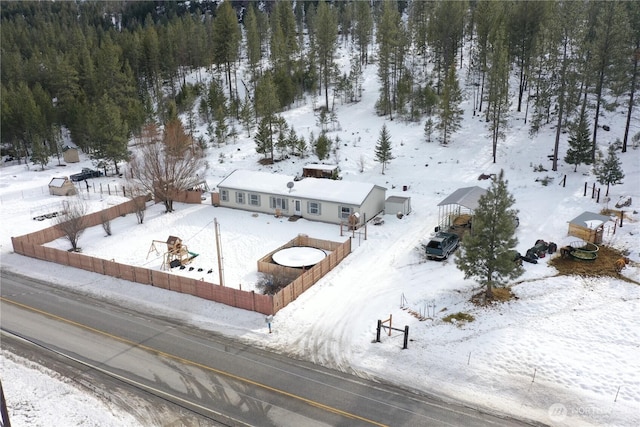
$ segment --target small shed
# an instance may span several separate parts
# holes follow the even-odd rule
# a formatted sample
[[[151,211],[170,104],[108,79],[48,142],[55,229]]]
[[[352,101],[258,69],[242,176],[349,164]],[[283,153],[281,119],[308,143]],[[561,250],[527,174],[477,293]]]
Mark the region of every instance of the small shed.
[[[48,186],[50,195],[67,196],[76,195],[77,191],[72,181],[67,177],[61,177],[57,178],[52,178]]]
[[[62,148],[63,154],[63,158],[66,163],[76,163],[80,161],[79,156],[79,150],[76,148],[68,146],[66,146]]]
[[[309,164],[303,167],[303,177],[323,178],[328,179],[339,179],[339,169],[338,165],[333,165],[319,164],[315,163],[313,164]]]
[[[581,214],[569,222],[568,235],[580,238],[586,242],[597,244],[603,243],[602,242],[604,231],[604,225],[612,219],[608,216],[602,215],[595,213],[586,211]]]
[[[438,226],[441,229],[447,229],[452,226],[457,225],[457,220],[462,219],[468,220],[473,214],[479,203],[479,199],[487,193],[487,190],[477,186],[458,189],[438,204],[439,210],[439,221]]]
[[[385,202],[385,214],[391,214],[396,215],[401,214],[401,216],[408,215],[411,211],[411,198],[403,196],[389,196]]]

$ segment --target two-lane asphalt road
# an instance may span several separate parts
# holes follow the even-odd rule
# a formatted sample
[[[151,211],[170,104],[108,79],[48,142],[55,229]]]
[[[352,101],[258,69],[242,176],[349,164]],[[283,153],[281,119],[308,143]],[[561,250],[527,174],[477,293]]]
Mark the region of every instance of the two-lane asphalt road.
[[[373,382],[246,346],[232,339],[147,314],[132,311],[110,303],[47,284],[2,272],[0,318],[2,334],[14,334],[78,360],[97,373],[107,373],[224,425],[295,426],[517,426],[530,424],[411,393],[395,387]]]

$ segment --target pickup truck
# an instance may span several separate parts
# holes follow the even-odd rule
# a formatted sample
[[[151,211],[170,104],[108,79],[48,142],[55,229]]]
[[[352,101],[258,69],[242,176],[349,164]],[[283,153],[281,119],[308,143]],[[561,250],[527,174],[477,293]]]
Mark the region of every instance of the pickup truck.
[[[102,176],[102,172],[98,171],[99,170],[94,170],[87,168],[83,168],[81,172],[80,173],[72,174],[70,177],[71,181],[77,182],[85,180],[89,178],[99,177]]]
[[[459,236],[453,233],[443,232],[438,232],[428,243],[425,247],[426,255],[428,259],[447,259],[449,255],[455,251],[459,245]]]

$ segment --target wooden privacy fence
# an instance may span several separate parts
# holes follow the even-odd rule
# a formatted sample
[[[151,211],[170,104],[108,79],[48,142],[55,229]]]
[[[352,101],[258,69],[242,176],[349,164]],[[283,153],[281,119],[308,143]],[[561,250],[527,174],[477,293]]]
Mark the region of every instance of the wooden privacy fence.
[[[312,238],[306,235],[299,235],[289,242],[273,251],[258,261],[258,271],[262,273],[271,274],[292,279],[294,280],[273,296],[274,313],[285,307],[313,285],[342,261],[351,251],[351,239],[347,239],[345,242],[341,243]],[[300,246],[312,247],[325,250],[328,254],[323,260],[308,269],[292,268],[279,265],[273,263],[272,255],[280,250]]]
[[[301,235],[282,247],[299,246],[312,246],[332,251],[325,259],[298,277],[274,296],[257,294],[253,291],[246,291],[225,287],[200,280],[176,275],[161,271],[138,267],[74,252],[49,247],[41,246],[64,235],[55,225],[26,235],[11,238],[14,252],[26,256],[88,271],[195,296],[227,305],[268,315],[272,315],[294,300],[333,268],[351,252],[350,239],[341,244],[312,238]],[[110,220],[136,211],[137,200],[131,200],[122,204],[85,216],[85,223],[87,227],[99,225],[106,219]],[[145,199],[147,196],[138,196]]]

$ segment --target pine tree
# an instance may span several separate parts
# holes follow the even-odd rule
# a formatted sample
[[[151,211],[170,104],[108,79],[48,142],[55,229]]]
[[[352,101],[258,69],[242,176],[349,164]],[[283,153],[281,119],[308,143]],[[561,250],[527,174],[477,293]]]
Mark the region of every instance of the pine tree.
[[[323,131],[318,138],[315,143],[315,152],[319,160],[325,159],[328,155],[330,151],[332,142],[330,138]]]
[[[272,161],[273,159],[273,149],[272,134],[270,128],[270,122],[266,117],[260,120],[254,139],[256,143],[256,153],[263,154],[265,159],[269,159],[269,153],[271,156]]]
[[[589,124],[583,113],[583,116],[575,127],[570,135],[568,142],[569,146],[566,155],[564,159],[566,163],[575,165],[574,172],[576,172],[579,165],[582,164],[590,165],[592,163],[591,146],[591,142],[589,128]]]
[[[486,112],[486,117],[492,138],[492,149],[493,163],[496,163],[497,149],[498,141],[505,139],[505,130],[507,126],[507,122],[509,106],[509,65],[507,43],[505,36],[504,24],[502,23],[497,27],[492,35],[491,40],[492,49],[489,61],[490,66],[488,74],[488,106]]]
[[[44,170],[45,166],[48,164],[50,156],[50,151],[42,139],[35,134],[36,139],[32,141],[31,161],[41,166],[41,170]]]
[[[91,134],[94,145],[94,149],[93,158],[103,163],[105,168],[107,162],[111,162],[114,167],[115,173],[119,175],[119,169],[118,162],[129,159],[128,148],[129,130],[125,121],[121,116],[120,110],[110,98],[105,94],[94,108],[92,113],[94,121]]]
[[[359,52],[360,64],[368,64],[368,47],[372,37],[373,21],[369,2],[363,1],[355,2],[355,21],[353,37]]]
[[[314,35],[316,40],[317,58],[319,64],[320,80],[324,86],[325,102],[325,109],[329,111],[329,92],[328,88],[332,78],[335,61],[334,54],[337,42],[338,28],[336,11],[325,1],[319,3],[315,20],[315,28]]]
[[[504,170],[498,176],[494,178],[486,194],[480,197],[477,208],[474,212],[472,230],[463,237],[461,244],[461,249],[455,260],[457,266],[464,274],[466,279],[473,278],[478,281],[480,285],[486,287],[486,297],[490,299],[493,295],[493,286],[505,286],[508,281],[520,276],[523,272],[522,267],[514,261],[514,249],[519,241],[515,235],[517,210],[511,208],[516,201],[507,189],[508,181],[504,181]]]
[[[240,122],[244,128],[247,132],[247,136],[251,138],[251,129],[254,123],[254,117],[255,115],[252,103],[247,93],[244,100],[241,105],[240,112]]]
[[[241,39],[241,34],[236,14],[230,2],[221,2],[216,10],[216,16],[213,22],[213,43],[215,47],[213,51],[214,59],[215,64],[224,66],[227,83],[229,90],[229,100],[233,99],[232,85],[232,70],[235,75],[235,66],[239,53],[239,47]]]
[[[443,145],[447,145],[452,134],[459,130],[461,125],[463,111],[459,106],[462,100],[462,94],[459,87],[457,77],[454,66],[452,64],[445,80],[439,106],[439,121],[437,127],[440,132],[441,142]]]
[[[628,59],[631,53],[626,49],[626,39],[630,31],[629,23],[626,16],[627,11],[623,2],[590,2],[589,6],[594,8],[593,37],[587,44],[589,52],[588,56],[590,69],[585,72],[595,77],[595,83],[592,88],[595,99],[595,105],[594,122],[592,138],[592,159],[595,159],[597,135],[601,113],[600,109],[604,106],[607,90],[618,84],[620,76],[624,74],[623,68],[627,67]]]
[[[432,137],[434,126],[433,118],[429,117],[425,120],[424,131],[425,138],[427,143],[431,143]]]
[[[598,153],[597,160],[594,167],[594,172],[600,185],[607,185],[606,197],[607,195],[608,197],[610,184],[611,185],[621,184],[624,177],[625,176],[622,169],[621,164],[616,152],[615,143],[608,146],[608,154],[605,159],[600,150]]]
[[[385,123],[381,130],[377,143],[375,147],[375,157],[378,162],[382,164],[382,174],[384,174],[386,164],[394,158],[392,155],[391,141],[391,137]]]

